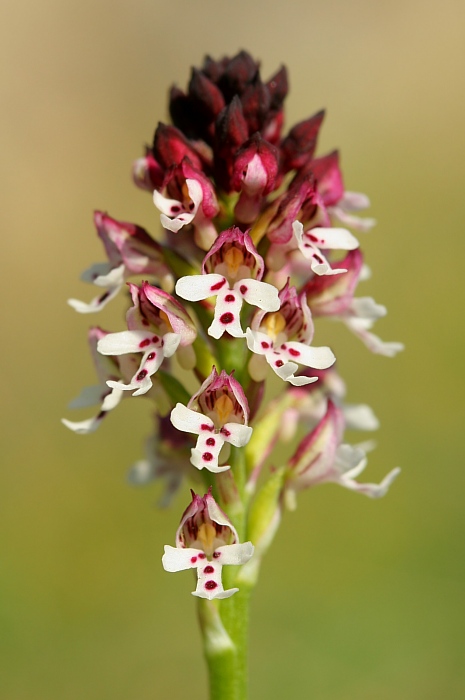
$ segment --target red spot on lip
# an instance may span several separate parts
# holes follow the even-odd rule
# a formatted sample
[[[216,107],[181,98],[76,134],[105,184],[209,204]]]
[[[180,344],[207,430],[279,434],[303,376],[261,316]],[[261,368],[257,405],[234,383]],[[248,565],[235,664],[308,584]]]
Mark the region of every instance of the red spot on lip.
[[[282,360],[278,360],[278,362],[277,360],[275,364],[276,366],[277,367],[282,367],[284,363]]]
[[[192,562],[190,563],[195,563],[197,562],[197,558],[196,556],[192,556],[190,561]]]
[[[211,437],[206,440],[206,444],[209,446],[214,446],[216,443],[215,439]]]
[[[292,356],[297,357],[300,355],[300,352],[290,347],[289,352]]]
[[[214,567],[210,565],[209,565],[204,568],[203,573],[208,574],[210,574],[214,572]]]
[[[144,339],[139,343],[139,347],[142,348],[143,348],[149,345],[150,344],[150,340],[148,339]]]
[[[231,432],[224,427],[222,427],[220,432],[224,435],[226,436],[224,437],[229,437],[231,434]]]
[[[248,290],[247,286],[243,285],[242,286],[241,284],[240,289],[241,294],[245,294]]]
[[[148,373],[147,370],[143,369],[138,373],[137,378],[136,376],[137,381],[141,381],[146,377]]]
[[[222,280],[215,284],[210,287],[211,291],[217,291],[223,287],[226,283],[226,279],[224,277]]]
[[[155,335],[151,339],[153,343],[158,343],[159,341],[159,337]]]
[[[228,302],[234,302],[235,300],[235,298],[233,294],[229,294],[225,296],[225,301]]]
[[[234,319],[234,317],[232,313],[231,313],[228,312],[221,315],[219,320],[224,324],[226,325],[232,323]]]
[[[261,347],[264,349],[269,349],[270,345],[270,344],[264,341],[261,342]]]
[[[147,360],[149,361],[155,359],[156,355],[156,353],[154,352],[152,352],[148,355]]]
[[[221,552],[215,551],[213,554],[213,558],[219,558],[221,556]]]
[[[213,459],[213,455],[209,452],[205,452],[202,456],[203,460],[208,462],[212,460]]]
[[[210,431],[210,432],[214,430],[214,426],[212,425],[205,424],[201,424],[200,428],[202,429],[200,430],[205,430]]]
[[[201,559],[205,559],[206,556],[205,553],[202,552],[198,554],[198,558]]]
[[[315,255],[313,256],[315,260],[321,264],[323,263],[323,259],[319,256],[317,255]]]
[[[172,214],[176,214],[180,212],[181,211],[181,207],[177,205],[175,205],[171,207],[171,212]]]
[[[216,588],[218,584],[214,581],[212,580],[205,582],[205,588],[208,590],[212,590]]]
[[[314,235],[310,233],[308,233],[308,237],[309,237],[311,241],[316,242],[318,242],[318,238]]]

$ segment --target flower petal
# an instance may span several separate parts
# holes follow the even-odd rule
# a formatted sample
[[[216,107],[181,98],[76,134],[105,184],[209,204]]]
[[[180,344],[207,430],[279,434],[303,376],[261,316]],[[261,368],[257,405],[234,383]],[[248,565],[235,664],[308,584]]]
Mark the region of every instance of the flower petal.
[[[227,442],[237,447],[245,446],[250,440],[253,430],[250,426],[243,425],[238,423],[226,423],[223,427],[220,432],[225,442]]]
[[[270,284],[253,279],[248,279],[237,282],[234,286],[234,290],[239,292],[245,301],[250,304],[268,312],[273,312],[279,310],[280,306],[279,293],[277,288]]]
[[[169,545],[164,545],[164,554],[162,558],[162,564],[165,571],[171,572],[175,572],[192,568],[197,568],[198,556],[200,554],[204,555],[200,550],[193,548],[187,548],[173,547]]]
[[[200,435],[201,432],[208,431],[214,431],[214,424],[208,417],[196,411],[190,409],[179,402],[171,412],[171,423],[179,430]]]
[[[196,275],[181,277],[176,284],[175,290],[178,296],[190,301],[199,301],[218,294],[219,290],[227,286],[227,281],[225,277],[215,273],[210,274]]]

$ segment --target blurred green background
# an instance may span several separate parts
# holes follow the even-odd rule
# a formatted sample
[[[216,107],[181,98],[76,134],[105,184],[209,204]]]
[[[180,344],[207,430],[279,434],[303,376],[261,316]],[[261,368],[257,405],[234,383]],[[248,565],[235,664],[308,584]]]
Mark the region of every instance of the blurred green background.
[[[378,226],[361,240],[374,276],[361,290],[388,306],[389,314],[375,329],[386,340],[403,340],[407,350],[394,360],[371,355],[348,331],[320,323],[317,344],[332,343],[349,388],[349,400],[370,403],[382,422],[365,477],[371,482],[399,464],[404,471],[385,500],[374,502],[331,485],[302,494],[297,512],[286,517],[254,598],[251,667],[251,698],[337,700],[453,700],[465,697],[464,630],[464,498],[462,376],[464,333],[462,319],[463,208],[465,7],[461,0],[325,1],[257,2],[113,0],[17,0],[0,8],[2,180],[3,379],[0,504],[1,569],[0,574],[0,697],[4,700],[104,700],[206,698],[206,686],[189,575],[168,575],[161,568],[162,545],[173,541],[176,524],[188,500],[186,487],[167,513],[155,509],[158,489],[135,490],[125,485],[126,468],[143,454],[142,441],[151,429],[148,402],[125,401],[93,436],[77,437],[59,424],[69,400],[95,379],[86,344],[86,327],[93,322],[118,331],[122,306],[116,303],[97,319],[76,315],[64,302],[70,296],[89,299],[93,290],[78,281],[81,270],[104,257],[91,220],[94,207],[155,230],[159,219],[149,197],[132,186],[128,172],[159,119],[165,119],[169,84],[186,85],[191,65],[198,65],[206,52],[217,58],[244,48],[262,60],[262,75],[268,78],[283,61],[290,71],[291,92],[287,102],[287,125],[327,107],[319,153],[340,147],[347,189],[369,193]]]

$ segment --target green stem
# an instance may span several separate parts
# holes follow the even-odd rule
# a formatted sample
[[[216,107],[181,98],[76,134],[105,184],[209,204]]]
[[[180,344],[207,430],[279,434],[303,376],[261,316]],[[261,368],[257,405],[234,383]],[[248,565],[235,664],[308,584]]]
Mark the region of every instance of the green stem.
[[[236,664],[236,653],[235,646],[225,629],[220,618],[216,601],[210,601],[198,598],[198,616],[204,644],[204,652],[209,676],[210,700],[240,700],[237,691]]]

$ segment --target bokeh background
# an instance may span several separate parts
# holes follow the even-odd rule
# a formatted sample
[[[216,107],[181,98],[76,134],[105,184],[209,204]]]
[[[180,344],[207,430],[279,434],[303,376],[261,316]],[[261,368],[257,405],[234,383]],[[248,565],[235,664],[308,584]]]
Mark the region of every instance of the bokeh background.
[[[261,59],[264,78],[284,62],[290,70],[291,92],[287,102],[287,125],[327,107],[319,152],[340,147],[347,188],[369,193],[378,227],[361,241],[374,274],[362,291],[388,306],[389,314],[375,329],[386,340],[403,340],[407,350],[394,360],[371,355],[348,332],[323,323],[318,329],[318,343],[332,342],[349,387],[349,400],[371,403],[381,421],[377,450],[371,454],[367,478],[375,481],[397,464],[404,470],[387,498],[377,503],[330,485],[302,494],[297,512],[286,517],[254,598],[251,662],[251,696],[257,699],[373,700],[454,700],[465,697],[464,630],[464,576],[463,355],[463,208],[465,7],[461,0],[392,0],[388,3],[359,0],[264,2],[117,0],[16,0],[0,7],[1,92],[2,352],[1,452],[0,689],[1,700],[104,700],[206,698],[206,684],[189,576],[164,574],[160,560],[164,542],[173,543],[175,527],[188,498],[186,487],[168,512],[157,511],[158,489],[134,490],[125,484],[126,468],[143,454],[142,441],[151,428],[147,402],[125,401],[93,436],[78,437],[59,425],[69,400],[95,379],[86,344],[86,327],[97,319],[77,315],[64,303],[67,297],[90,298],[92,290],[77,280],[82,269],[104,257],[91,222],[94,207],[155,230],[159,220],[148,195],[133,188],[128,172],[159,119],[167,120],[166,99],[170,83],[187,84],[190,65],[198,65],[206,52],[217,58],[244,48]],[[108,329],[119,330],[122,307],[115,303],[97,320]]]

